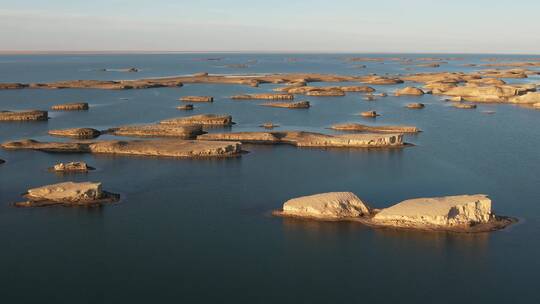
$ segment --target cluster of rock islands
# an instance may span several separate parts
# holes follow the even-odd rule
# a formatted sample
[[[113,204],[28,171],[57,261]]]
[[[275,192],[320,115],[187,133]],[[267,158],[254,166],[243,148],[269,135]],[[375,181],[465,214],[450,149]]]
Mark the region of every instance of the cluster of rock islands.
[[[184,83],[237,84],[255,87],[267,83],[280,85],[273,92],[235,95],[229,98],[234,101],[261,100],[260,106],[304,111],[312,106],[308,100],[295,101],[295,97],[335,97],[361,93],[366,101],[373,101],[388,95],[376,91],[371,85],[397,85],[407,83],[394,92],[395,96],[421,96],[426,94],[441,95],[456,108],[474,109],[477,103],[503,103],[524,105],[529,108],[540,108],[540,94],[534,84],[509,84],[502,79],[522,79],[539,72],[527,68],[540,67],[537,62],[485,63],[490,69],[467,72],[420,73],[407,75],[367,75],[359,76],[306,73],[251,75],[211,75],[205,72],[186,76],[133,80],[81,80],[44,83],[0,83],[0,90],[25,89],[90,89],[117,90],[168,87],[181,87]],[[404,135],[421,132],[416,126],[369,125],[356,123],[342,123],[333,125],[328,128],[345,134],[327,134],[304,131],[215,132],[215,128],[230,128],[234,123],[231,114],[200,114],[166,119],[153,124],[127,125],[101,130],[85,127],[47,131],[50,135],[71,138],[71,141],[54,141],[46,142],[26,139],[2,143],[1,148],[9,150],[26,149],[60,153],[84,153],[189,158],[237,157],[243,154],[243,144],[285,144],[300,147],[323,148],[405,148]],[[347,192],[333,192],[292,199],[284,203],[282,210],[274,211],[274,215],[323,220],[356,221],[369,226],[472,232],[489,231],[504,228],[516,219],[493,215],[490,200],[485,194],[411,199],[380,210],[372,208],[354,194]],[[29,189],[25,196],[27,201],[14,204],[20,207],[59,205],[68,206],[92,206],[118,201],[119,195],[103,191],[100,183],[90,182],[76,183],[69,182]],[[423,68],[436,68],[455,58],[419,58],[420,63],[400,58],[348,58],[352,62],[378,62],[393,60]],[[48,119],[48,112],[43,110],[0,111],[0,121],[43,121]],[[49,170],[56,172],[87,172],[94,169],[83,162],[58,163]],[[178,106],[178,110],[194,110],[193,103],[213,103],[213,96],[183,96],[178,99],[185,104]],[[52,105],[52,111],[86,111],[90,109],[87,102]],[[126,137],[135,137],[139,139],[97,140],[103,134]],[[418,102],[406,104],[407,109],[423,109],[425,104]],[[373,110],[359,113],[363,117],[376,117],[381,115]],[[260,126],[270,130],[279,126],[267,121]],[[314,86],[315,82],[336,83],[332,86]],[[135,68],[126,72],[137,72]]]

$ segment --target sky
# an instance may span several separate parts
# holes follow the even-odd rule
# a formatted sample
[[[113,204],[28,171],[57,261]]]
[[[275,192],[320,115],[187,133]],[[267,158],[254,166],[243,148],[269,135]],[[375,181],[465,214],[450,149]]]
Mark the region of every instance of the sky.
[[[350,0],[274,0],[268,1],[246,0],[154,0],[150,1],[134,0],[26,0],[20,1],[0,0],[0,51],[244,51],[267,52],[375,52],[398,53],[402,52],[423,53],[509,53],[540,54],[540,0],[516,0],[512,1],[492,0],[378,0],[374,1]]]

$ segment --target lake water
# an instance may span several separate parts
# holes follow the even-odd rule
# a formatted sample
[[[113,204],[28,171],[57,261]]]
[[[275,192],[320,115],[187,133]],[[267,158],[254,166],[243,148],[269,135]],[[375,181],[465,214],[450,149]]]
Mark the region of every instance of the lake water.
[[[406,97],[387,96],[368,103],[356,92],[343,97],[307,97],[313,106],[307,111],[261,107],[257,101],[231,101],[229,95],[270,91],[278,85],[262,85],[258,88],[236,85],[188,84],[180,88],[115,91],[105,90],[0,90],[0,110],[45,109],[56,103],[87,101],[91,110],[80,112],[51,112],[48,122],[0,123],[0,142],[19,139],[63,140],[47,136],[47,130],[74,127],[93,127],[99,129],[133,123],[149,123],[173,117],[207,113],[225,113],[233,115],[233,131],[258,131],[259,125],[269,120],[282,126],[276,130],[302,130],[325,132],[334,123],[407,124],[419,126],[424,132],[405,139],[416,146],[398,150],[304,149],[287,146],[244,146],[250,153],[234,159],[199,160],[141,157],[122,157],[82,154],[52,154],[35,151],[0,151],[0,158],[8,161],[0,167],[0,299],[2,303],[327,303],[504,303],[539,303],[538,282],[540,260],[540,111],[509,105],[480,105],[475,111],[450,108],[440,96]],[[450,61],[437,69],[405,66],[397,62],[351,63],[343,60],[345,54],[150,54],[142,55],[0,55],[0,82],[41,82],[76,79],[125,79],[179,75],[198,72],[223,73],[313,72],[355,75],[439,71],[471,71],[479,68],[462,66],[466,63],[484,63],[488,55],[445,55],[439,57],[465,57],[464,61]],[[518,225],[490,234],[459,234],[371,229],[356,223],[327,223],[271,217],[270,212],[292,197],[331,191],[352,191],[375,207],[385,207],[408,198],[481,193],[490,195],[495,213],[520,218]],[[123,195],[120,203],[92,209],[59,207],[28,209],[11,207],[28,188],[65,181],[101,181],[105,189]],[[98,169],[87,174],[57,175],[46,170],[55,163],[81,160]],[[215,103],[198,105],[192,112],[177,111],[178,97],[186,95],[214,95]],[[101,72],[101,68],[120,69],[137,66],[139,73]],[[356,113],[373,109],[383,115],[375,119],[363,118]],[[427,105],[424,110],[406,110],[405,104],[418,101]],[[379,92],[391,92],[406,85],[374,86]],[[425,57],[434,55],[375,55],[357,54],[353,56]],[[509,82],[540,82],[539,76]],[[225,65],[249,63],[249,68],[230,68]],[[222,60],[203,60],[215,56]]]

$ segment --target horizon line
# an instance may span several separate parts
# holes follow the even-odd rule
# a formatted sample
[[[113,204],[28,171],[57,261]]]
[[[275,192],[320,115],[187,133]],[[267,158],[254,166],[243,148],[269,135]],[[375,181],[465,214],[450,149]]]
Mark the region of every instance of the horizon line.
[[[429,54],[452,55],[513,55],[540,56],[540,53],[527,53],[489,52],[453,52],[433,51],[429,52],[423,51],[416,52],[364,51],[349,51],[327,50],[310,51],[306,50],[220,50],[216,51],[204,50],[193,51],[179,50],[0,50],[0,55],[43,55],[52,54],[50,55],[75,54],[87,55],[100,54],[221,54],[231,53],[242,54],[412,54]]]

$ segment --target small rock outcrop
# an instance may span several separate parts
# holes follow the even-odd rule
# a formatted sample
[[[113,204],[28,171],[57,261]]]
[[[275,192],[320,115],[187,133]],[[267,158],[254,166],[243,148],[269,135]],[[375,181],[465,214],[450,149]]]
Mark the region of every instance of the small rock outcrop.
[[[106,133],[121,136],[150,137],[176,137],[184,139],[191,139],[204,133],[202,129],[202,125],[189,125],[161,124],[152,124],[150,125],[137,125],[123,126],[109,129]]]
[[[160,124],[183,125],[193,125],[214,126],[229,126],[233,124],[232,117],[231,115],[206,114],[205,114],[198,115],[168,119],[160,121]]]
[[[363,99],[367,101],[374,101],[376,99],[375,96],[371,95],[366,95]]]
[[[48,120],[48,112],[39,110],[28,110],[26,111],[0,111],[0,121],[43,121]]]
[[[406,107],[410,109],[422,109],[426,106],[422,103],[410,103],[409,105],[408,103]]]
[[[420,96],[425,94],[426,93],[422,90],[418,88],[414,87],[405,87],[405,88],[397,90],[395,93],[396,96],[401,96],[405,95],[414,96]]]
[[[272,122],[269,122],[265,123],[259,126],[266,129],[272,129],[280,126],[275,124],[272,123]]]
[[[64,173],[75,172],[87,172],[90,170],[94,170],[94,168],[89,166],[84,162],[71,162],[67,163],[59,163],[50,168],[51,171]]]
[[[82,102],[78,102],[80,103],[72,103],[60,104],[51,106],[51,110],[60,111],[74,111],[87,110],[90,108],[89,107],[88,103]]]
[[[185,105],[177,106],[176,108],[179,110],[189,111],[194,109],[194,106],[191,104],[187,104]]]
[[[421,131],[418,128],[413,126],[370,126],[361,124],[353,123],[348,123],[344,124],[340,124],[334,125],[330,129],[341,131],[367,132],[390,133],[417,133]]]
[[[294,95],[290,94],[268,93],[263,93],[259,94],[252,94],[236,95],[231,97],[231,99],[238,100],[255,100],[259,99],[274,100],[292,100],[294,99]]]
[[[184,96],[180,98],[180,101],[185,102],[213,102],[214,100],[215,99],[211,96]]]
[[[379,114],[375,111],[365,111],[360,113],[360,116],[364,117],[368,117],[373,118],[381,115]]]
[[[478,105],[469,103],[464,103],[458,102],[460,103],[454,103],[453,106],[454,108],[463,109],[476,109]]]
[[[71,182],[65,182],[56,184],[29,189],[27,193],[23,196],[29,200],[25,202],[15,203],[15,206],[20,207],[38,207],[55,205],[72,206],[94,206],[117,201],[119,200],[119,195],[107,192],[102,190],[101,183],[93,182],[83,182],[79,183]]]
[[[370,93],[375,92],[375,89],[369,86],[342,86],[338,88],[345,92],[351,92]]]
[[[396,78],[387,77],[375,75],[371,75],[367,76],[361,77],[357,80],[363,83],[377,85],[391,85],[403,83],[403,80]]]
[[[1,159],[0,160],[0,164],[6,163],[5,162],[5,160]]]
[[[286,216],[307,217],[326,219],[337,219],[350,218],[369,215],[370,211],[369,207],[359,198],[354,194],[350,192],[329,192],[331,193],[326,193],[300,197],[288,200],[283,205],[283,210],[281,214]]]
[[[295,109],[305,109],[310,108],[310,103],[307,101],[300,101],[296,102],[276,102],[260,104],[263,106],[272,107],[284,108]]]
[[[345,91],[342,90],[338,88],[339,89],[325,90],[313,90],[306,93],[304,93],[308,96],[325,97],[338,97],[345,96]]]
[[[48,133],[49,134],[54,136],[67,137],[85,139],[89,139],[97,137],[101,135],[101,131],[91,128],[69,128],[71,129],[49,130]]]

